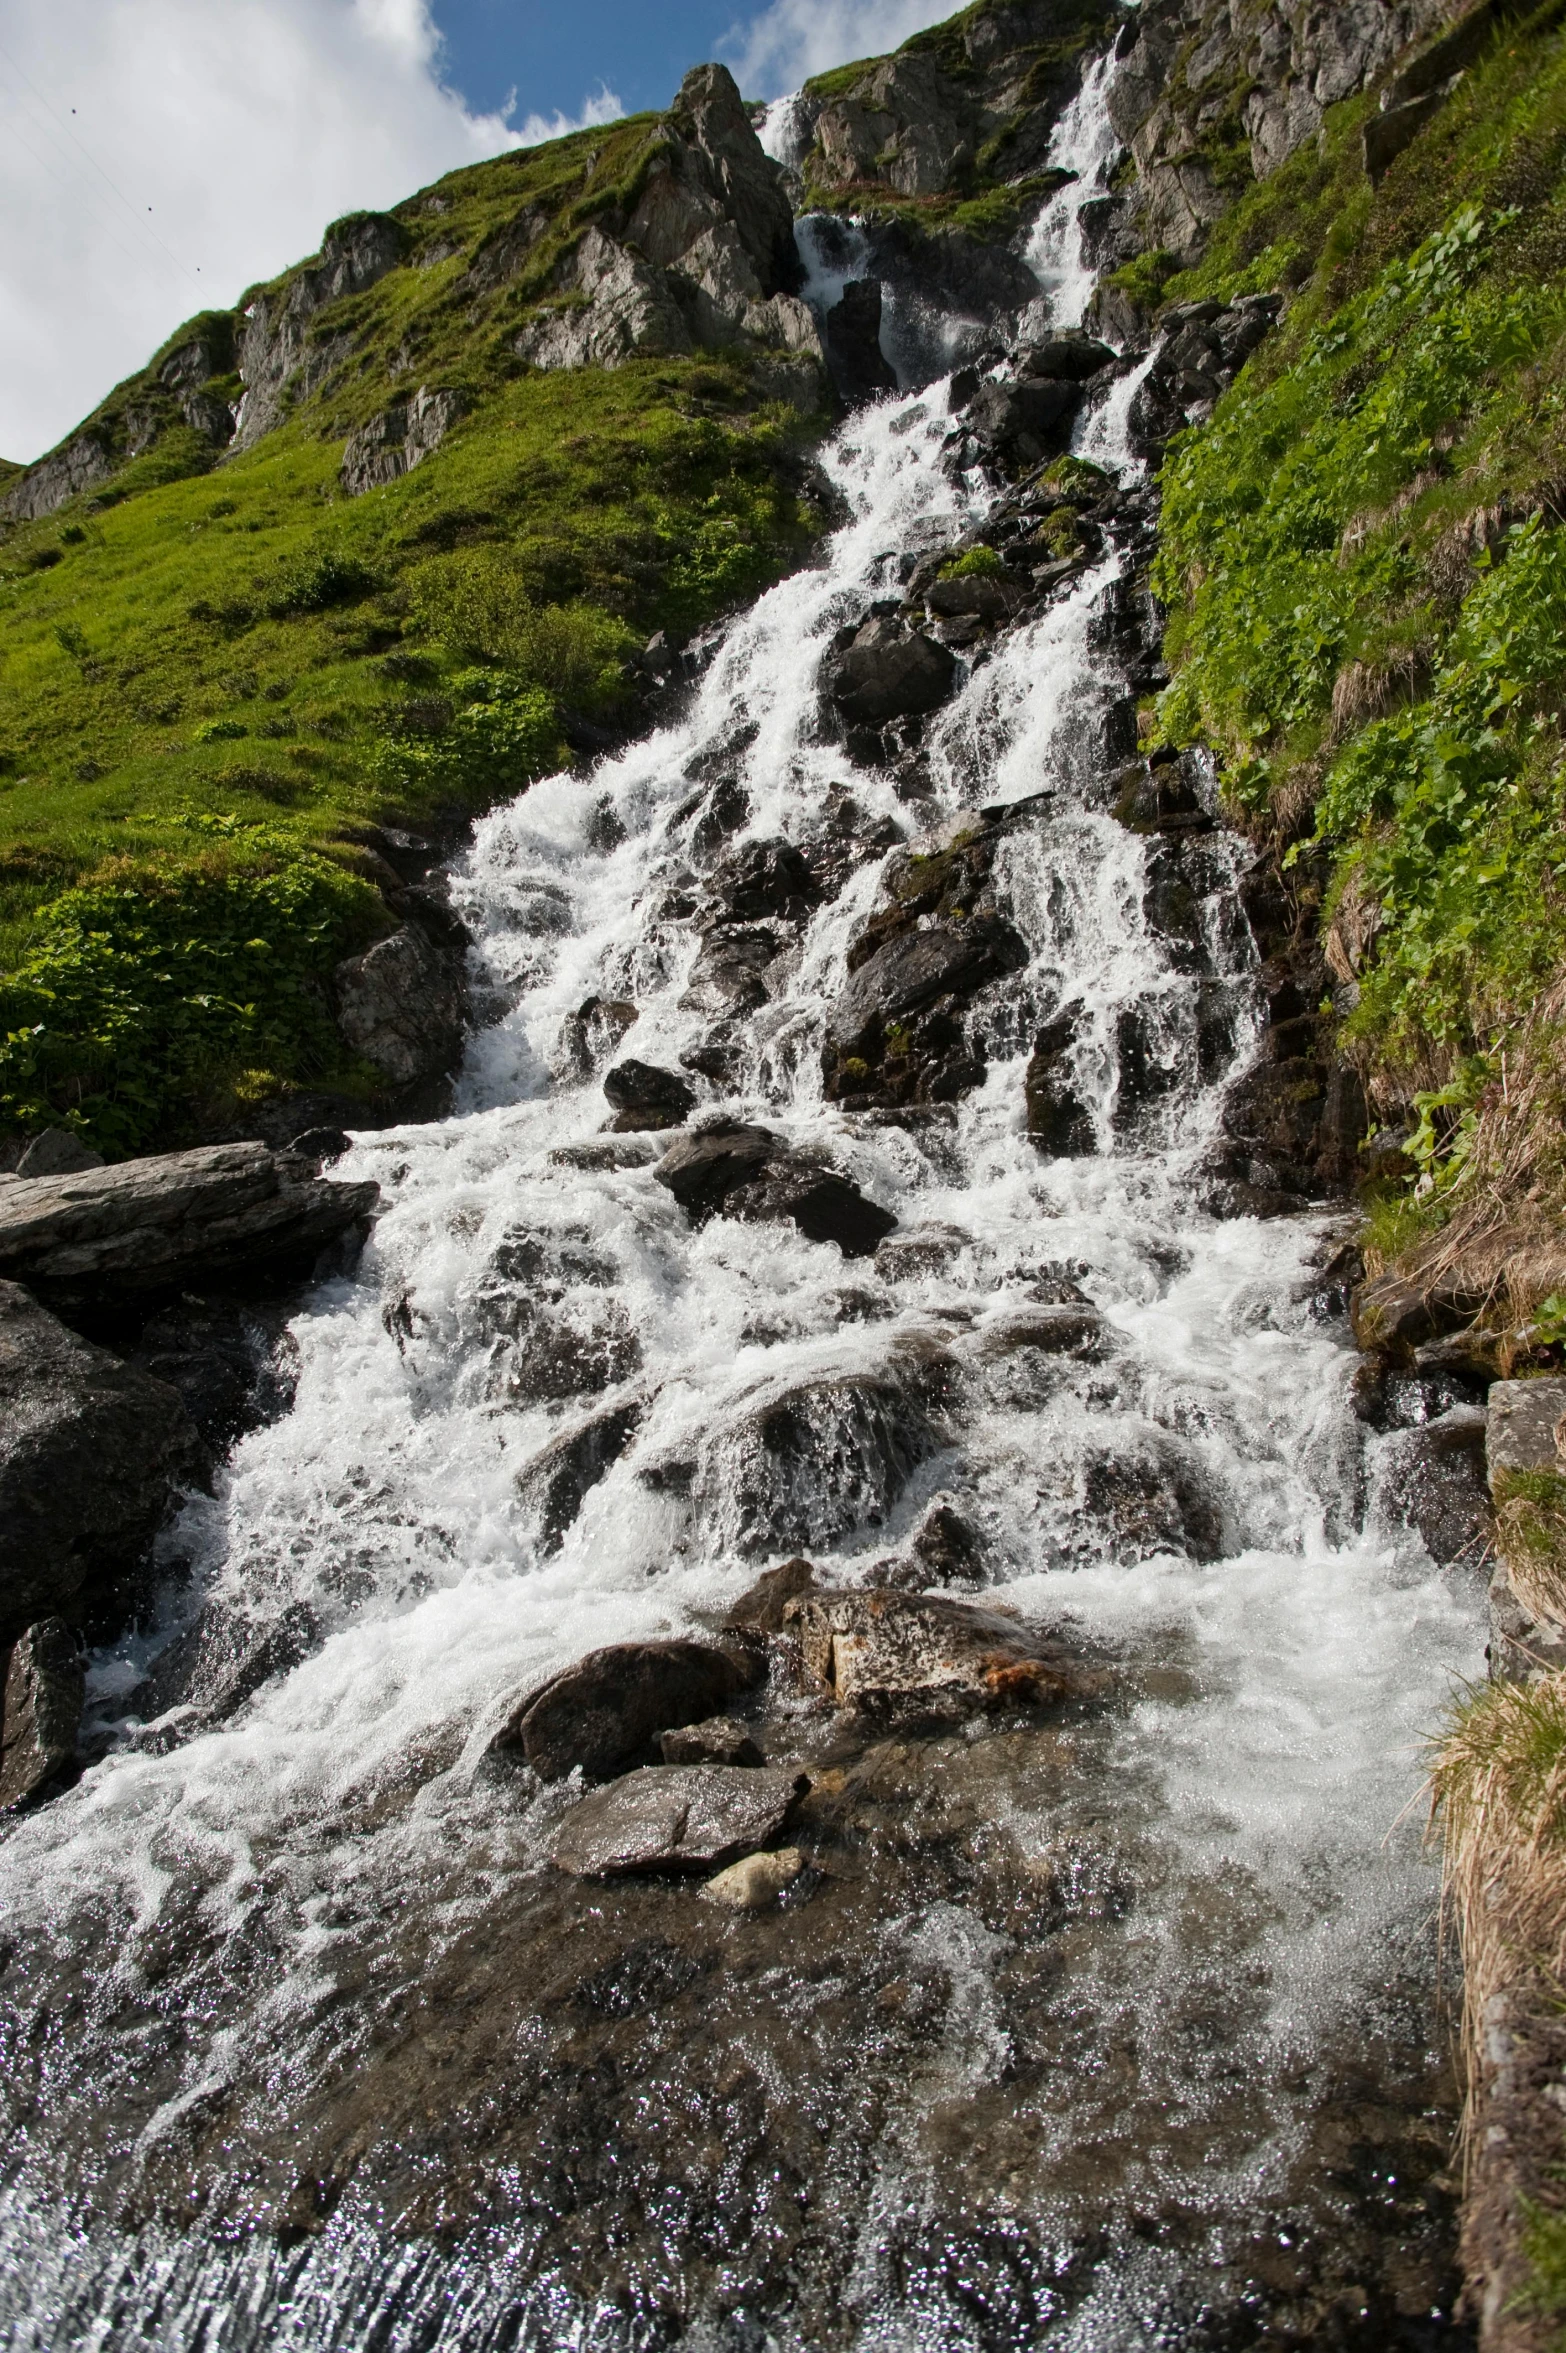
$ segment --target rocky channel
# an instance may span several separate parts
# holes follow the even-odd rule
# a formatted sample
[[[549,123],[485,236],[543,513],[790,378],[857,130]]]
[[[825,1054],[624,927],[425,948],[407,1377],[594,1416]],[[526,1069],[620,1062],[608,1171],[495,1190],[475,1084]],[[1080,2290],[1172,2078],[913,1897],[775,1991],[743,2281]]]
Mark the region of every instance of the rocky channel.
[[[37,2249],[30,2288],[0,2288],[24,2344],[191,2344],[218,2310],[233,2342],[542,2347],[1459,2345],[1451,2072],[1435,2002],[1431,1871],[1406,1812],[1413,1740],[1483,1651],[1485,1380],[1361,1278],[1344,1203],[1366,1111],[1316,1012],[1331,978],[1292,880],[1225,826],[1211,760],[1146,755],[1137,706],[1162,682],[1152,467],[1271,331],[1275,303],[1195,304],[1143,349],[1132,322],[1021,297],[944,371],[897,369],[880,345],[881,276],[810,311],[777,203],[744,205],[755,161],[716,79],[691,81],[689,135],[648,195],[644,259],[569,288],[536,364],[602,362],[592,337],[698,334],[724,284],[752,334],[835,358],[846,415],[824,457],[844,518],[821,557],[685,658],[654,732],[482,820],[446,885],[337,983],[389,1085],[417,1090],[463,1004],[448,984],[459,937],[477,1029],[446,1117],[408,1092],[353,1138],[314,1127],[101,1169],[40,1138],[0,1188],[4,1686],[5,2233]],[[1048,152],[1077,271],[1105,183],[1108,56],[1061,93]],[[893,84],[812,129],[847,171],[886,110],[914,193],[925,167]],[[361,470],[416,463],[411,410],[354,453]]]

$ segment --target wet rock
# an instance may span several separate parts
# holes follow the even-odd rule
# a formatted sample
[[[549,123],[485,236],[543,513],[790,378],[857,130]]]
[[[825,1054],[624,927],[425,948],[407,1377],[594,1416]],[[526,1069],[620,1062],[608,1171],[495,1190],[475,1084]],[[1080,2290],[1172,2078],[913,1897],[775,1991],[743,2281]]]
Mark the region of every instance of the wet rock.
[[[202,1609],[191,1624],[154,1661],[146,1682],[134,1693],[135,1707],[147,1726],[134,1745],[160,1754],[201,1730],[228,1721],[270,1681],[299,1667],[323,1642],[326,1630],[313,1604],[296,1597],[265,1615],[213,1604]]]
[[[21,1180],[0,1188],[0,1275],[24,1281],[52,1300],[90,1299],[94,1305],[210,1283],[230,1275],[307,1270],[320,1249],[368,1216],[380,1196],[375,1183],[341,1184],[297,1176],[284,1158],[255,1143],[235,1143],[139,1159],[67,1176]]]
[[[927,590],[924,599],[930,613],[945,619],[965,617],[992,624],[1003,622],[1020,608],[1025,593],[1019,585],[988,576],[936,579]]]
[[[43,1790],[74,1758],[85,1690],[84,1668],[73,1635],[60,1617],[52,1616],[28,1626],[14,1642],[6,1667],[0,1713],[0,1810],[16,1808]]]
[[[948,1499],[939,1496],[931,1502],[908,1543],[908,1555],[914,1567],[927,1584],[975,1584],[983,1581],[984,1549],[977,1529]]]
[[[1433,1560],[1443,1566],[1462,1559],[1476,1566],[1494,1536],[1494,1522],[1485,1472],[1486,1414],[1480,1407],[1455,1406],[1419,1428],[1400,1432],[1390,1440],[1381,1468],[1385,1507],[1392,1521],[1417,1532]]]
[[[198,1451],[196,1435],[175,1390],[73,1334],[17,1284],[0,1281],[0,1640],[13,1640],[30,1622],[55,1614],[77,1624],[127,1594],[141,1570],[146,1552],[182,1480],[193,1473]]]
[[[791,1219],[810,1240],[836,1243],[846,1256],[868,1256],[896,1223],[895,1214],[866,1199],[852,1181],[837,1172],[790,1152],[770,1130],[724,1121],[680,1140],[665,1156],[656,1172],[696,1226],[719,1214],[757,1223]]]
[[[753,1854],[717,1873],[700,1891],[703,1900],[736,1909],[755,1910],[773,1902],[799,1879],[804,1869],[804,1858],[797,1846]]]
[[[1165,316],[1165,333],[1153,365],[1133,398],[1129,415],[1129,435],[1134,452],[1152,465],[1161,464],[1168,441],[1180,430],[1207,422],[1219,397],[1274,326],[1283,306],[1280,295],[1239,297],[1232,305],[1206,302],[1179,307]]]
[[[826,689],[845,719],[854,725],[879,728],[896,719],[927,714],[946,700],[956,682],[957,664],[951,652],[925,633],[911,628],[893,614],[881,614],[864,623],[828,664]]]
[[[198,1434],[206,1463],[215,1464],[242,1433],[280,1416],[293,1402],[297,1353],[287,1333],[283,1315],[235,1301],[205,1300],[187,1294],[152,1317],[144,1326],[128,1361],[177,1392]]]
[[[1014,1618],[936,1596],[878,1590],[805,1593],[787,1605],[784,1625],[798,1637],[806,1673],[842,1707],[878,1717],[910,1716],[948,1720],[998,1708],[1053,1703],[1082,1693],[1088,1686],[1080,1669],[1057,1646],[1037,1640]]]
[[[643,1768],[582,1799],[564,1818],[555,1836],[551,1858],[561,1869],[580,1877],[662,1872],[705,1872],[731,1864],[778,1835],[796,1798],[807,1786],[806,1776],[791,1771],[696,1765]]]
[[[767,975],[783,944],[778,933],[763,926],[719,924],[711,925],[704,935],[702,949],[692,969],[690,986],[682,1002],[686,1008],[709,1014],[734,1015],[757,1009],[769,1000]]]
[[[829,1014],[823,1060],[828,1096],[839,1100],[932,1103],[955,1099],[981,1080],[986,1066],[978,1041],[965,1029],[961,1015],[972,996],[1025,965],[1027,952],[1013,926],[996,912],[987,911],[953,918],[923,930],[908,929],[882,941],[852,975]]]
[[[1011,384],[985,383],[966,411],[969,424],[991,444],[1006,465],[1013,469],[1037,465],[1069,448],[1072,424],[1083,397],[1081,381],[1065,378],[1030,377]]]
[[[697,1505],[742,1557],[830,1542],[850,1531],[882,1524],[914,1471],[942,1442],[931,1414],[942,1369],[950,1367],[944,1355],[935,1363],[910,1364],[893,1357],[885,1374],[854,1372],[826,1374],[777,1387],[704,1435],[693,1490]]]
[[[1335,1061],[1324,1028],[1311,1018],[1307,1034],[1282,1036],[1286,1059],[1269,1054],[1242,1073],[1225,1094],[1221,1140],[1208,1165],[1215,1183],[1204,1204],[1215,1214],[1278,1214],[1346,1191],[1363,1172],[1358,1150],[1369,1123],[1363,1088],[1355,1071]]]
[[[718,1716],[664,1732],[659,1740],[664,1763],[672,1765],[711,1763],[732,1766],[758,1767],[766,1761],[747,1728],[731,1716]]]
[[[1025,377],[1084,383],[1115,362],[1116,354],[1108,345],[1080,331],[1068,331],[1027,346],[1022,354],[1021,369]]]
[[[1085,1509],[1101,1532],[1114,1558],[1137,1559],[1167,1551],[1205,1562],[1222,1557],[1224,1536],[1222,1511],[1206,1487],[1196,1463],[1178,1440],[1163,1430],[1150,1429],[1117,1448],[1102,1447],[1089,1450],[1082,1467],[1082,1492]]]
[[[558,1550],[566,1530],[573,1524],[588,1493],[622,1456],[646,1410],[643,1400],[613,1406],[560,1434],[518,1475],[518,1491],[521,1499],[539,1513],[542,1546],[548,1553]]]
[[[788,1602],[816,1585],[817,1575],[813,1564],[803,1558],[796,1558],[764,1573],[737,1599],[724,1621],[729,1628],[764,1634],[777,1634],[783,1631],[785,1609]]]
[[[466,994],[461,956],[437,944],[423,927],[408,923],[358,956],[339,965],[333,977],[338,1026],[349,1046],[380,1070],[391,1087],[403,1089],[447,1077],[461,1058],[466,1030]]]
[[[945,1273],[971,1244],[971,1237],[953,1226],[933,1224],[910,1229],[884,1241],[876,1251],[876,1273],[889,1282],[916,1280]]]
[[[996,1316],[985,1324],[979,1341],[985,1356],[1004,1357],[1029,1348],[1086,1362],[1100,1361],[1107,1351],[1107,1331],[1101,1314],[1086,1301],[1080,1303],[1040,1304]]]
[[[897,388],[897,375],[881,352],[882,288],[878,279],[863,278],[847,282],[837,303],[828,311],[825,322],[826,361],[835,387],[845,406],[855,407]]]
[[[720,1647],[687,1639],[622,1643],[589,1654],[522,1700],[496,1741],[497,1748],[517,1748],[543,1781],[555,1781],[578,1769],[591,1778],[608,1778],[642,1755],[660,1732],[720,1714],[724,1702],[759,1679],[760,1660],[742,1645]]]
[[[1430,1282],[1388,1273],[1363,1284],[1352,1295],[1350,1310],[1355,1337],[1362,1350],[1385,1352],[1398,1359],[1407,1359],[1418,1345],[1461,1329],[1483,1310],[1489,1297],[1484,1289],[1452,1277]]]
[[[1092,1113],[1076,1082],[1072,1060],[1076,1023],[1070,1014],[1057,1016],[1037,1033],[1024,1081],[1028,1134],[1040,1151],[1051,1157],[1079,1157],[1092,1155],[1098,1149]]]
[[[739,1122],[715,1122],[673,1145],[658,1164],[656,1177],[674,1196],[692,1224],[698,1226],[720,1212],[729,1193],[759,1173],[780,1145],[773,1131]]]
[[[631,1378],[642,1368],[641,1342],[620,1299],[576,1295],[550,1311],[521,1300],[513,1302],[518,1327],[514,1343],[499,1354],[491,1372],[491,1393],[517,1404],[569,1399],[602,1391]]]
[[[780,836],[746,844],[716,868],[708,886],[726,921],[747,924],[771,918],[792,922],[803,919],[819,901],[822,894],[809,864],[797,846]]]
[[[615,1052],[624,1036],[639,1018],[637,1007],[625,1000],[603,1000],[594,994],[562,1022],[559,1055],[560,1066],[566,1074],[586,1080],[606,1056]]]
[[[638,1060],[628,1060],[615,1066],[605,1076],[602,1089],[616,1116],[614,1127],[621,1132],[664,1129],[679,1126],[696,1106],[696,1092],[678,1074]]]

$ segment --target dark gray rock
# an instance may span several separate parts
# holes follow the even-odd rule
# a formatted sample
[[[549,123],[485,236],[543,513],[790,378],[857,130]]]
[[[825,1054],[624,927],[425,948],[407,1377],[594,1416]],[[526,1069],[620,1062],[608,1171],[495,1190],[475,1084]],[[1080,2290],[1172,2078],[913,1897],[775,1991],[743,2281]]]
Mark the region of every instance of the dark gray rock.
[[[708,885],[727,922],[743,924],[775,919],[793,922],[802,919],[820,901],[821,892],[812,869],[797,846],[780,836],[746,843],[717,867]]]
[[[70,1629],[55,1615],[29,1625],[14,1642],[6,1668],[0,1712],[0,1810],[17,1807],[43,1790],[74,1758],[86,1684],[82,1661]]]
[[[1381,1491],[1387,1516],[1395,1523],[1417,1532],[1434,1561],[1443,1566],[1462,1559],[1476,1567],[1494,1538],[1494,1521],[1485,1471],[1486,1414],[1480,1407],[1456,1406],[1420,1427],[1391,1436],[1381,1466]]]
[[[881,351],[882,288],[878,279],[865,278],[848,282],[838,302],[826,313],[825,345],[828,368],[839,397],[847,407],[854,407],[898,388],[896,373]]]
[[[87,1298],[95,1305],[223,1281],[226,1277],[309,1267],[319,1250],[370,1215],[380,1196],[375,1183],[339,1184],[304,1176],[262,1145],[247,1141],[143,1158],[63,1177],[20,1180],[0,1187],[0,1275],[25,1281],[53,1302]]]
[[[697,1095],[680,1075],[631,1058],[608,1070],[603,1081],[603,1093],[616,1114],[614,1128],[622,1133],[678,1127],[696,1107]]]
[[[552,1859],[561,1869],[580,1877],[662,1872],[707,1872],[719,1869],[762,1847],[782,1829],[795,1798],[809,1785],[805,1776],[788,1770],[754,1769],[700,1764],[643,1768],[582,1799],[564,1818],[554,1840]]]
[[[851,976],[829,1016],[830,1036],[839,1053],[880,1060],[889,1026],[905,1023],[939,999],[963,999],[1024,965],[1027,951],[1012,927],[999,917],[982,915],[924,930],[904,932],[882,943]]]
[[[934,1415],[953,1377],[949,1358],[934,1351],[927,1360],[888,1350],[885,1372],[830,1373],[776,1387],[703,1438],[694,1484],[695,1503],[743,1558],[829,1543],[858,1529],[882,1525],[918,1465],[938,1449],[944,1436]]]
[[[927,714],[946,700],[956,680],[957,664],[950,651],[923,632],[912,630],[894,616],[882,614],[862,625],[828,668],[827,689],[843,716],[853,724],[879,728],[894,719]]]
[[[634,1400],[609,1408],[556,1437],[519,1475],[518,1490],[523,1500],[538,1510],[542,1540],[545,1551],[557,1551],[567,1528],[574,1523],[589,1490],[601,1480],[626,1449],[646,1410],[644,1401]]]
[[[578,1769],[591,1778],[607,1778],[639,1758],[662,1731],[720,1714],[725,1702],[760,1678],[760,1655],[742,1645],[717,1646],[686,1639],[618,1644],[590,1654],[522,1700],[495,1743],[500,1749],[517,1748],[543,1781],[555,1781]]]
[[[103,1156],[87,1145],[68,1128],[50,1127],[31,1140],[18,1159],[14,1173],[21,1178],[40,1178],[78,1173],[104,1166]]]
[[[1127,424],[1132,447],[1148,464],[1160,464],[1168,443],[1176,432],[1207,422],[1219,397],[1274,326],[1282,307],[1281,296],[1241,296],[1231,305],[1204,303],[1185,306],[1168,314],[1157,357],[1133,399]]]
[[[1083,1505],[1113,1557],[1130,1561],[1168,1551],[1202,1562],[1221,1558],[1224,1544],[1223,1514],[1189,1451],[1179,1440],[1163,1430],[1149,1429],[1118,1444],[1090,1449],[1082,1466]]]
[[[925,1584],[980,1584],[984,1571],[984,1548],[980,1535],[969,1520],[946,1497],[936,1497],[927,1508],[907,1546],[910,1562]]]
[[[733,1121],[716,1122],[673,1145],[658,1164],[656,1177],[674,1196],[694,1226],[721,1212],[725,1199],[733,1189],[757,1175],[781,1144],[774,1133],[761,1127]]]
[[[786,1606],[785,1626],[799,1638],[806,1673],[842,1707],[875,1716],[949,1720],[1009,1706],[1049,1704],[1082,1694],[1090,1686],[1079,1668],[1058,1645],[1036,1638],[1015,1618],[942,1597],[881,1589],[802,1594]]]
[[[687,1008],[727,1018],[756,1009],[768,1001],[767,971],[777,956],[782,943],[779,934],[766,926],[719,923],[710,926],[704,935],[702,949],[692,969],[690,986],[682,1002]]]
[[[724,1121],[676,1142],[657,1167],[657,1179],[671,1190],[694,1225],[718,1214],[757,1223],[791,1219],[810,1240],[836,1243],[847,1256],[869,1256],[896,1223],[895,1214],[867,1200],[853,1182],[836,1171],[790,1152],[770,1130]]]
[[[1079,1157],[1092,1155],[1098,1149],[1091,1110],[1079,1089],[1070,1062],[1075,1033],[1074,1019],[1068,1014],[1058,1016],[1038,1032],[1024,1079],[1028,1134],[1040,1150],[1051,1157]]]
[[[1069,448],[1072,424],[1083,399],[1083,385],[1075,378],[1032,375],[1010,384],[988,382],[981,386],[965,414],[970,428],[989,442],[1008,466],[1015,468],[1037,465]]]
[[[175,1391],[75,1335],[15,1283],[0,1282],[0,1641],[14,1640],[30,1622],[55,1614],[77,1623],[125,1594],[142,1569],[146,1552],[182,1481],[196,1467],[197,1437]]]
[[[431,938],[424,926],[408,923],[358,956],[339,964],[333,977],[338,1026],[348,1045],[379,1069],[393,1088],[406,1089],[449,1076],[461,1058],[466,1030],[466,993],[461,956]]]
[[[814,1587],[817,1581],[815,1568],[807,1559],[795,1558],[761,1575],[735,1602],[724,1621],[729,1628],[764,1634],[777,1634],[783,1630],[785,1607],[790,1600]]]
[[[636,1006],[625,1000],[603,1000],[594,994],[562,1022],[559,1058],[564,1073],[586,1080],[608,1054],[615,1052],[624,1036],[639,1018]]]
[[[757,1768],[765,1762],[761,1751],[745,1726],[731,1716],[718,1716],[662,1733],[660,1743],[663,1760],[667,1765],[714,1764]]]

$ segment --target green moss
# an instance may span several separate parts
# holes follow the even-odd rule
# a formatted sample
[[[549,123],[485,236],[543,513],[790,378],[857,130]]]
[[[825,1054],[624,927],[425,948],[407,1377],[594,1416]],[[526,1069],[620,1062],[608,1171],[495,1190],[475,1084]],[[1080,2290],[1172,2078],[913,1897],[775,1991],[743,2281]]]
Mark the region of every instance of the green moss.
[[[967,550],[959,557],[950,559],[942,565],[939,577],[957,579],[979,577],[996,577],[1005,571],[1003,560],[997,551],[987,545],[979,544]]]

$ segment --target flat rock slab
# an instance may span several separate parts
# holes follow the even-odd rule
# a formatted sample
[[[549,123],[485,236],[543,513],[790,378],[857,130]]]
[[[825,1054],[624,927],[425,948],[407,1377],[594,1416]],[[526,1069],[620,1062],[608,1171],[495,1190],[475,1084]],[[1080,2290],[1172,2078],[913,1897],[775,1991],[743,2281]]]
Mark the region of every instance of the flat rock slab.
[[[724,1647],[683,1638],[614,1644],[587,1655],[523,1700],[498,1738],[498,1747],[518,1747],[543,1781],[559,1780],[577,1768],[592,1778],[607,1778],[641,1755],[661,1732],[714,1717],[735,1694],[760,1678],[763,1662],[759,1651],[738,1643]]]
[[[784,1624],[799,1636],[806,1672],[843,1707],[871,1713],[917,1712],[959,1716],[1011,1705],[1045,1703],[1086,1693],[1092,1682],[1057,1646],[1043,1643],[1016,1619],[939,1596],[882,1589],[804,1592],[785,1605]]]
[[[212,1279],[283,1259],[307,1258],[375,1208],[380,1191],[374,1183],[338,1184],[306,1176],[261,1144],[246,1142],[152,1156],[73,1174],[20,1180],[0,1188],[0,1274],[64,1299],[77,1294],[133,1296]]]
[[[1566,1467],[1557,1444],[1556,1428],[1566,1414],[1566,1378],[1543,1379],[1495,1381],[1488,1391],[1486,1445],[1488,1475],[1493,1486],[1498,1473],[1546,1470],[1566,1475]]]
[[[614,1876],[665,1871],[702,1872],[723,1868],[762,1847],[781,1830],[793,1800],[807,1787],[807,1777],[792,1770],[703,1765],[644,1767],[586,1796],[565,1816],[554,1838],[552,1861],[575,1876]]]

